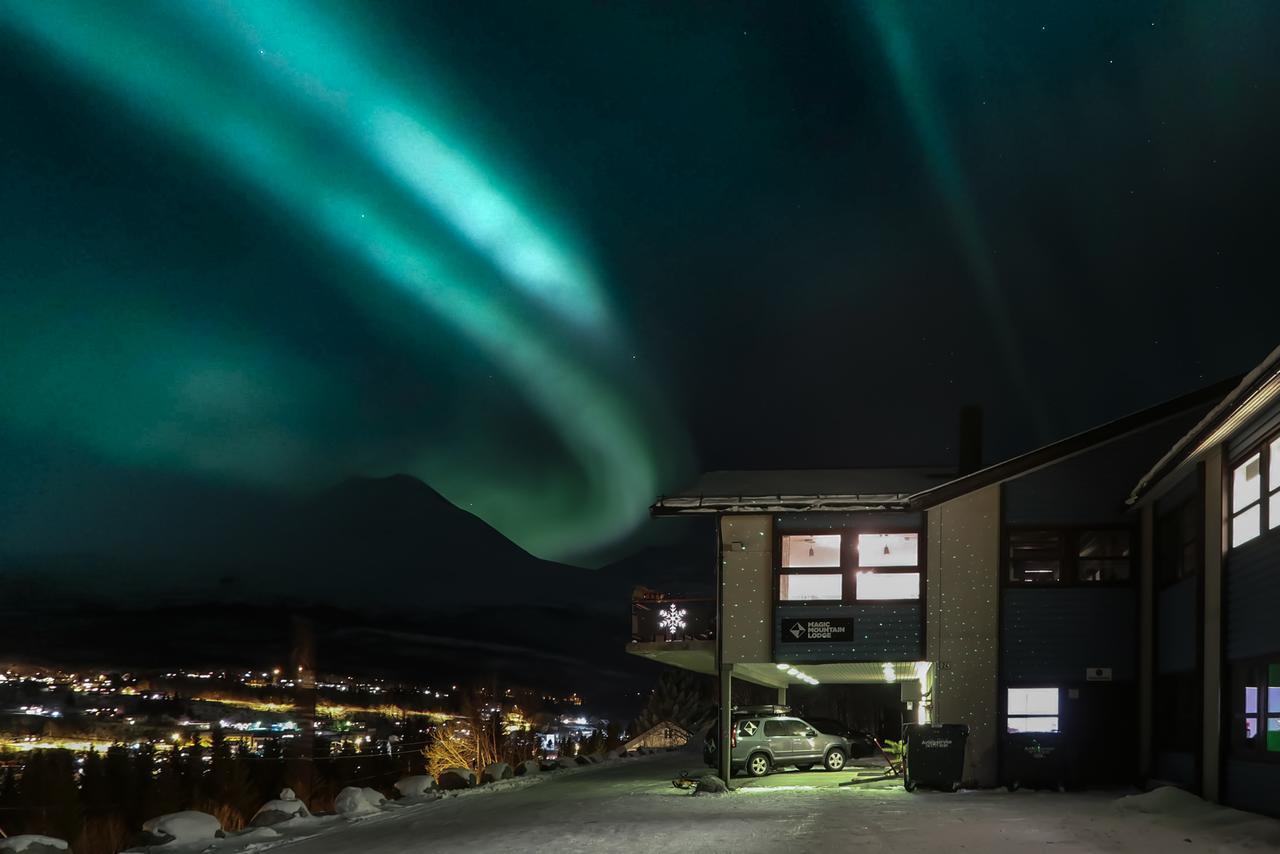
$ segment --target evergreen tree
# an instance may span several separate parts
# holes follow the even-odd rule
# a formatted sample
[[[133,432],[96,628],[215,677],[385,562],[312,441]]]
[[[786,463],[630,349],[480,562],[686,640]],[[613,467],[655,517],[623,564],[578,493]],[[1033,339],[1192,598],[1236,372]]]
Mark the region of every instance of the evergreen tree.
[[[125,825],[130,828],[137,828],[146,817],[141,815],[141,795],[136,762],[125,747],[116,745],[109,748],[103,761],[103,771],[106,789]]]
[[[80,830],[82,818],[75,776],[74,758],[68,750],[34,750],[27,759],[19,785],[20,801],[28,816],[27,829],[66,840],[74,839]]]
[[[616,721],[611,721],[607,726],[605,737],[605,750],[612,750],[618,749],[622,744],[622,727],[620,722]]]
[[[710,695],[710,682],[707,678],[688,671],[671,669],[662,673],[644,709],[634,723],[632,735],[639,735],[665,721],[671,721],[688,729],[708,715],[712,706]]]

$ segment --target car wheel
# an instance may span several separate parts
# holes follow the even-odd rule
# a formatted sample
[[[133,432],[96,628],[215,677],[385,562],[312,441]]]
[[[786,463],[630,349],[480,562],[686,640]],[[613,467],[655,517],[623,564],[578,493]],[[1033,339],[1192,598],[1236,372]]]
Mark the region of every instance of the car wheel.
[[[763,753],[756,753],[749,757],[746,763],[746,770],[748,775],[752,777],[761,777],[769,773],[770,767],[770,761],[767,755]]]
[[[804,764],[799,764],[795,766],[799,771],[804,772],[808,771],[812,769],[813,765],[812,763],[806,763]]]
[[[826,754],[824,761],[824,767],[829,771],[839,771],[844,768],[846,760],[845,752],[839,748],[834,748]]]

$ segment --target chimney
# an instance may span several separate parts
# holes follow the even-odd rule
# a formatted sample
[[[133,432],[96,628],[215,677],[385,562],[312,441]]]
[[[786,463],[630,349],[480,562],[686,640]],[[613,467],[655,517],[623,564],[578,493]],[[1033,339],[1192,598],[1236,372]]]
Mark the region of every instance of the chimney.
[[[962,476],[982,468],[983,445],[982,430],[982,408],[976,405],[966,405],[961,407],[959,415],[957,474]]]

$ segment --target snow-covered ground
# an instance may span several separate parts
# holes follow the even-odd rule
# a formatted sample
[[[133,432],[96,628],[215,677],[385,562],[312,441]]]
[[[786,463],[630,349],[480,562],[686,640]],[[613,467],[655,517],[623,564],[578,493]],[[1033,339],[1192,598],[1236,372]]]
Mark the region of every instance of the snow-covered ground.
[[[595,852],[667,851],[784,852],[851,850],[903,852],[965,851],[982,852],[1163,852],[1263,851],[1280,848],[1280,821],[1212,806],[1174,789],[1123,798],[1121,793],[1008,793],[1002,790],[951,793],[906,792],[899,786],[837,787],[825,779],[851,775],[777,774],[726,796],[694,796],[670,785],[679,769],[705,773],[697,753],[673,753],[541,775],[536,784],[521,779],[429,803],[393,809],[354,823],[324,817],[285,831],[290,838],[258,838],[249,850],[277,847],[281,854],[408,854],[441,850]]]

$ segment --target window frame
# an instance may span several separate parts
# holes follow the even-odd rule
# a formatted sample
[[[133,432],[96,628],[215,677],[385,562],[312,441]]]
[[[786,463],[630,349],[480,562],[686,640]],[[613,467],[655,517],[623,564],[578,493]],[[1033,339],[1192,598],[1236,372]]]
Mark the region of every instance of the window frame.
[[[1188,578],[1192,578],[1201,574],[1204,561],[1204,537],[1205,527],[1203,494],[1198,487],[1194,492],[1181,501],[1166,509],[1157,508],[1153,541],[1154,555],[1154,575],[1157,589],[1164,589]],[[1168,557],[1163,552],[1173,538],[1167,533],[1171,530],[1178,534],[1176,546],[1176,571],[1170,573]],[[1189,569],[1183,558],[1188,548],[1192,549],[1197,558]]]
[[[1003,737],[1018,735],[1061,735],[1063,731],[1063,687],[1059,685],[1031,684],[1027,685],[1005,685],[1002,698],[1002,733]],[[1009,700],[1011,691],[1056,690],[1056,710],[1055,714],[1025,713],[1014,715],[1010,710]],[[1057,721],[1057,729],[1052,731],[1024,731],[1012,732],[1009,728],[1009,720],[1014,717],[1021,719],[1052,718]]]
[[[1140,540],[1133,525],[1121,523],[1107,523],[1076,525],[1020,524],[1004,525],[1001,538],[1000,575],[1002,588],[1035,589],[1076,587],[1089,588],[1130,587],[1134,585],[1140,564]],[[1080,565],[1079,546],[1081,536],[1087,532],[1124,531],[1129,536],[1128,577],[1123,580],[1088,581],[1080,579]],[[1060,570],[1058,580],[1030,581],[1016,581],[1012,579],[1013,559],[1011,553],[1012,534],[1038,532],[1057,534],[1060,541]]]
[[[1280,431],[1273,431],[1249,446],[1241,452],[1230,457],[1225,473],[1226,534],[1229,552],[1246,547],[1266,537],[1280,535],[1280,518],[1272,518],[1271,506],[1274,502],[1280,508],[1280,477],[1272,478],[1273,466],[1280,472],[1280,463],[1275,460],[1280,447]],[[1259,459],[1259,497],[1241,508],[1236,507],[1235,472],[1256,455]],[[1237,518],[1256,506],[1259,514],[1258,534],[1242,543],[1236,544],[1234,536],[1234,524]]]
[[[774,568],[773,607],[802,607],[831,608],[839,606],[913,604],[920,605],[922,625],[924,620],[927,580],[926,564],[927,546],[925,525],[923,521],[917,526],[902,524],[854,524],[817,528],[801,528],[778,530],[775,523],[773,564]],[[857,537],[863,534],[911,534],[916,536],[916,563],[911,566],[871,567],[858,567]],[[841,536],[840,567],[814,567],[786,568],[782,566],[782,545],[784,537],[826,536],[837,535]],[[882,599],[860,600],[857,596],[857,575],[860,571],[878,574],[907,574],[918,574],[917,597],[903,599]],[[841,599],[828,600],[781,600],[781,581],[783,576],[796,574],[815,575],[833,574],[838,572],[842,575]]]
[[[1274,709],[1269,701],[1270,689],[1280,689],[1280,652],[1274,654],[1254,657],[1230,662],[1229,681],[1229,694],[1225,716],[1229,732],[1226,739],[1228,754],[1230,758],[1263,763],[1280,764],[1280,750],[1269,750],[1267,745],[1268,721],[1280,721],[1280,701]],[[1248,713],[1244,707],[1245,687],[1257,687],[1256,712]],[[1248,719],[1257,719],[1257,737],[1252,744],[1244,738],[1245,724]],[[1274,671],[1275,684],[1270,683]]]

